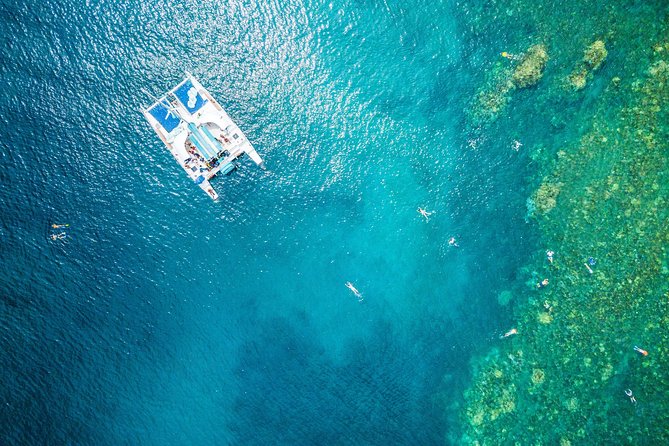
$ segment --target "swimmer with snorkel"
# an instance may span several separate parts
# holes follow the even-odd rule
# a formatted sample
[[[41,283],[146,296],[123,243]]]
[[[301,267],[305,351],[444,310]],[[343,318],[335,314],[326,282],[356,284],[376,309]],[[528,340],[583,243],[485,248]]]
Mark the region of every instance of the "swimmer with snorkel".
[[[363,296],[362,295],[353,284],[349,281],[350,282],[346,282],[345,285],[348,289],[352,291],[355,296],[357,297],[360,302],[363,300]]]
[[[429,212],[424,209],[420,207],[416,210],[427,220],[425,221],[429,222],[429,216],[433,214],[435,212]]]

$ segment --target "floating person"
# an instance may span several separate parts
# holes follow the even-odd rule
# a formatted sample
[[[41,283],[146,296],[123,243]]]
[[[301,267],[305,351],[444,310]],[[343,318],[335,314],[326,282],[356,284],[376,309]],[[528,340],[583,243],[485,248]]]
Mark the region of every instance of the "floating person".
[[[50,237],[53,240],[58,240],[66,238],[66,233],[64,232],[60,232],[62,233],[55,234],[51,234]]]
[[[590,274],[593,274],[594,272],[592,268],[590,268],[595,266],[597,262],[596,261],[593,257],[589,257],[586,262],[585,265],[588,270]]]
[[[549,280],[546,278],[541,281],[542,282],[537,283],[537,288],[541,288],[545,287],[549,284]]]
[[[516,328],[512,328],[512,329],[508,331],[504,334],[500,336],[500,339],[503,339],[517,334],[518,332]]]
[[[512,146],[513,150],[517,152],[519,151],[520,147],[522,147],[523,144],[519,141],[518,140],[514,140]]]
[[[626,388],[625,393],[630,399],[630,402],[634,404],[638,403],[637,402],[636,398],[635,398],[631,389],[627,389]]]
[[[420,207],[416,210],[424,217],[425,217],[426,221],[429,221],[429,216],[433,214],[435,212],[433,211],[429,212],[424,209]]]
[[[455,238],[456,237],[451,237],[448,242],[449,246],[455,247],[459,247],[459,246]]]
[[[550,250],[547,250],[546,253],[548,261],[552,264],[554,259],[554,251]]]
[[[648,354],[648,352],[646,350],[642,349],[637,346],[634,346],[634,350],[644,356],[647,356]]]
[[[362,302],[363,298],[362,294],[356,288],[350,281],[345,283],[345,286],[353,292],[353,294],[357,297],[359,302]]]
[[[59,229],[69,227],[69,224],[52,224],[51,227],[55,229]]]

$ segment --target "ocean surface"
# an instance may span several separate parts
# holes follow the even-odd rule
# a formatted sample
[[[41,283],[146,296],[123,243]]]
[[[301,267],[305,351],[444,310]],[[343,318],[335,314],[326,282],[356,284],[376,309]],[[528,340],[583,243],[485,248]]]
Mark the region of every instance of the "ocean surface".
[[[536,247],[537,229],[526,221],[530,168],[526,151],[513,149],[517,138],[527,147],[550,128],[547,120],[536,119],[531,97],[518,95],[511,110],[520,117],[517,127],[475,127],[466,114],[492,63],[510,42],[523,42],[529,30],[489,26],[485,35],[472,28],[473,12],[487,3],[463,5],[454,1],[236,1],[228,2],[58,1],[28,2],[0,1],[0,74],[3,86],[0,96],[0,202],[0,439],[1,444],[116,445],[124,444],[345,445],[431,445],[457,442],[464,391],[471,381],[472,357],[486,353],[512,325],[512,313],[498,298]],[[181,80],[184,71],[192,72],[227,109],[266,161],[266,172],[246,160],[238,172],[215,182],[222,199],[215,203],[186,177],[141,115],[141,108]],[[64,240],[51,241],[52,224],[68,224]],[[360,303],[343,284],[351,280],[365,298]],[[419,206],[433,212],[428,222],[416,212]],[[460,247],[448,246],[454,236]]]

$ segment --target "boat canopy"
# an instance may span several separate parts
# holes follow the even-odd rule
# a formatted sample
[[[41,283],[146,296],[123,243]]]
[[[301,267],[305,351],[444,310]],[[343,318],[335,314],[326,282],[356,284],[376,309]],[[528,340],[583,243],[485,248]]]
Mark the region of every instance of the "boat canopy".
[[[223,150],[223,148],[218,140],[216,140],[210,132],[204,125],[198,126],[192,123],[188,123],[189,136],[189,140],[193,143],[200,153],[208,161],[218,156]]]

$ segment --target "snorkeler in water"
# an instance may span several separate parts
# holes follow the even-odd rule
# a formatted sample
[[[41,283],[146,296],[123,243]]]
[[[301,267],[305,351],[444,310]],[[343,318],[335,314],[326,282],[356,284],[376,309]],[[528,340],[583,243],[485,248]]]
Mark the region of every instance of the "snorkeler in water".
[[[425,221],[429,221],[429,216],[433,214],[435,212],[429,212],[424,209],[420,207],[416,210],[427,220]]]
[[[502,53],[501,51],[501,56],[509,60],[517,60],[515,61],[522,59],[522,55],[518,55],[509,53],[505,51],[503,51]]]
[[[500,339],[506,338],[511,336],[517,334],[518,332],[516,328],[513,328],[505,333],[505,334],[500,336]]]
[[[637,346],[634,346],[634,350],[644,356],[647,356],[648,354],[648,352],[646,350],[642,349]]]
[[[634,404],[638,403],[637,402],[636,398],[635,398],[631,389],[627,389],[626,388],[625,393],[630,399],[630,402]]]
[[[455,238],[456,237],[451,237],[448,242],[449,246],[455,247],[459,247],[459,246]]]
[[[52,224],[51,227],[55,229],[60,229],[64,228],[69,227],[69,224]]]
[[[352,291],[359,301],[362,301],[363,299],[362,295],[353,284],[350,281],[345,283],[345,286]]]

